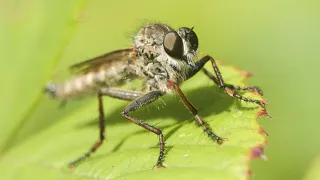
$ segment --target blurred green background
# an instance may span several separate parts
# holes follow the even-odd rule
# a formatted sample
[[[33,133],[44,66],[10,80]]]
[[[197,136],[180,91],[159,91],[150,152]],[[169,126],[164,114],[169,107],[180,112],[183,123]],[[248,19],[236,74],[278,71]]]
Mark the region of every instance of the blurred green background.
[[[270,103],[268,107],[273,119],[260,121],[265,130],[269,133],[268,144],[266,151],[269,161],[253,161],[251,165],[254,174],[253,179],[267,180],[272,179],[303,179],[313,159],[320,154],[319,132],[320,122],[317,112],[320,98],[319,87],[319,80],[320,16],[320,2],[315,0],[298,1],[290,0],[278,1],[274,0],[264,1],[247,0],[239,1],[222,1],[212,0],[182,1],[177,0],[145,1],[139,0],[129,1],[77,0],[69,1],[21,0],[8,1],[0,0],[0,71],[1,89],[0,150],[8,144],[6,137],[14,137],[17,141],[21,136],[10,133],[23,128],[27,123],[25,122],[18,126],[11,119],[26,119],[30,115],[26,113],[36,104],[36,98],[41,92],[41,87],[53,77],[61,78],[60,72],[74,62],[92,57],[111,50],[126,47],[131,45],[130,37],[141,24],[147,21],[159,21],[167,23],[176,28],[183,26],[194,26],[200,42],[200,52],[209,54],[226,63],[240,67],[256,75],[245,82],[259,86],[265,91],[265,96]],[[39,87],[31,87],[27,84],[22,86],[18,83],[22,80],[26,82],[33,82]],[[31,60],[43,57],[43,62],[30,65]],[[47,77],[40,77],[32,71],[37,71],[41,74],[47,74]],[[54,74],[43,73],[52,71],[59,72]],[[20,103],[19,107],[14,107],[16,103]],[[55,46],[57,43],[64,46]],[[16,49],[20,50],[17,54]]]

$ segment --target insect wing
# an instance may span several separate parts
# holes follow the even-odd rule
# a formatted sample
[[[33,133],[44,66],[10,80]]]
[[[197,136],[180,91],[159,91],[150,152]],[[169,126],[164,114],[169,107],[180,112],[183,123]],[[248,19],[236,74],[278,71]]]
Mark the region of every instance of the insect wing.
[[[133,55],[135,54],[132,48],[127,48],[129,49],[123,49],[110,52],[94,58],[75,64],[70,67],[70,71],[73,73],[78,74],[86,74],[86,73],[99,70],[101,68],[111,66],[115,63],[119,63],[120,61],[127,62],[127,63],[134,60],[135,56]]]

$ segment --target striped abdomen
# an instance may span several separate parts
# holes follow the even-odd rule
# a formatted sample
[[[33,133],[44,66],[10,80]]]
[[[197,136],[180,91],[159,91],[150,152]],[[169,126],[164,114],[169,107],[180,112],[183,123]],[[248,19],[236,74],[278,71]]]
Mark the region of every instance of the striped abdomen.
[[[129,66],[134,62],[131,56],[128,56],[129,49],[127,50],[115,51],[99,57],[95,58],[94,61],[87,61],[83,63],[73,66],[74,67],[84,70],[84,73],[74,77],[69,80],[59,84],[48,84],[45,88],[46,92],[50,93],[54,97],[61,99],[67,99],[72,97],[76,97],[84,95],[98,92],[100,88],[106,87],[117,86],[121,85],[125,80],[129,79],[129,80],[135,77],[135,71]],[[89,69],[88,66],[83,65],[89,65]]]

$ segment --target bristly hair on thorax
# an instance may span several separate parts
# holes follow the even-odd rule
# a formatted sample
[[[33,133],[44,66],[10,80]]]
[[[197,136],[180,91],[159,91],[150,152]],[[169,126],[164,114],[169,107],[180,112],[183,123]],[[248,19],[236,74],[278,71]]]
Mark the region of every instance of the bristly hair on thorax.
[[[188,69],[194,66],[194,62],[197,58],[197,54],[196,49],[192,49],[190,43],[182,36],[185,36],[184,32],[179,32],[182,40],[181,47],[183,47],[181,56],[170,56],[167,52],[164,46],[165,38],[167,33],[173,32],[177,32],[172,28],[165,24],[156,23],[156,24],[151,23],[146,25],[141,28],[134,38],[134,49],[137,55],[136,63],[132,66],[136,71],[137,75],[145,78],[146,87],[146,91],[160,90],[164,92],[171,92],[171,89],[167,87],[167,83],[169,80],[175,82],[179,84],[185,80]],[[184,58],[185,60],[181,59]]]

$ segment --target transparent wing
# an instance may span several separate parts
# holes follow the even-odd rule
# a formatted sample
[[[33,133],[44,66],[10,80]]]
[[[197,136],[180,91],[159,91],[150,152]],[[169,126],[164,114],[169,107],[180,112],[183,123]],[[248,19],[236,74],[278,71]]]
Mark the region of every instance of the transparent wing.
[[[123,49],[110,52],[94,58],[78,63],[73,65],[69,68],[71,72],[77,74],[81,74],[99,70],[101,68],[112,67],[114,63],[115,64],[119,64],[122,60],[124,62],[122,63],[127,63],[131,64],[130,60],[131,61],[134,61],[135,57],[135,54],[132,48],[127,48],[129,49]]]

